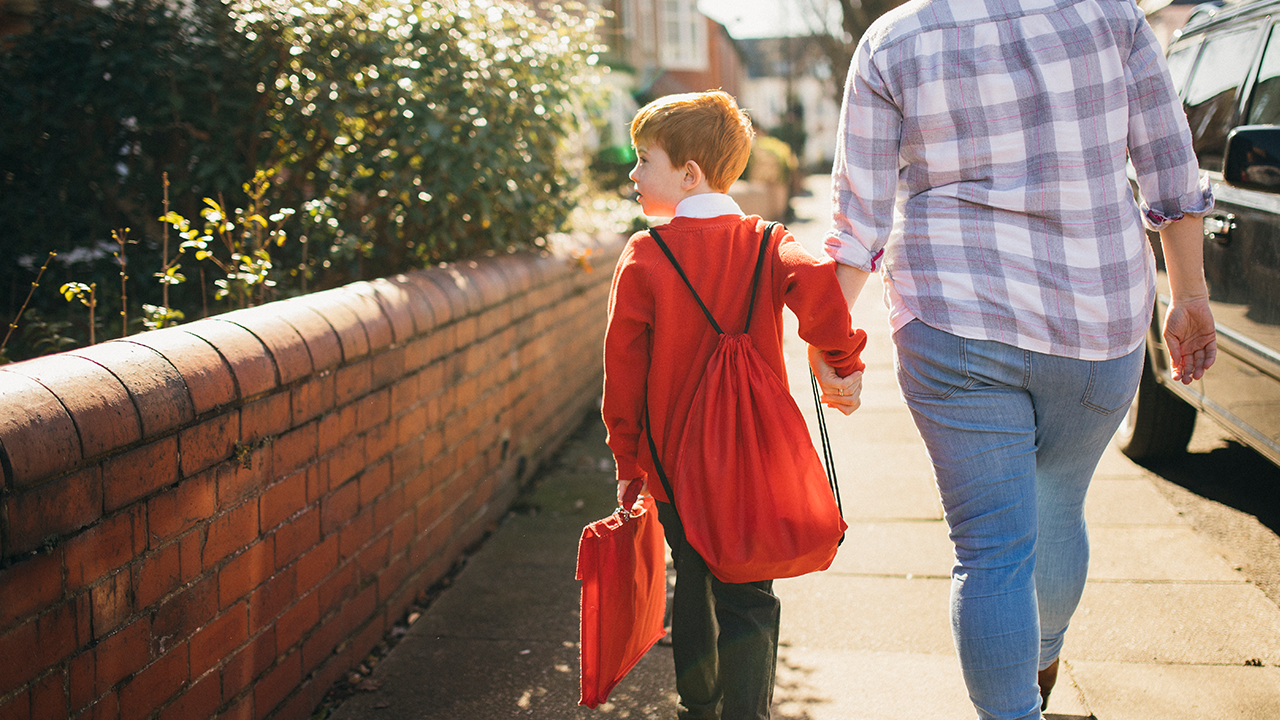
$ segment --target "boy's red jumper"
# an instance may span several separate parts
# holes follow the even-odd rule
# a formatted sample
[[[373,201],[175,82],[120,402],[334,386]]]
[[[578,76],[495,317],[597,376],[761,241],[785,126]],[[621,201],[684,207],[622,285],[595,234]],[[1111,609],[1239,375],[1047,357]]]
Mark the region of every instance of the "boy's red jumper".
[[[659,501],[670,502],[653,471],[647,440],[642,437],[646,402],[654,438],[664,467],[673,467],[689,407],[708,361],[719,338],[668,259],[646,231],[632,235],[621,256],[613,279],[605,344],[605,380],[602,412],[617,465],[617,479],[626,480],[652,475],[648,489]],[[789,307],[799,319],[799,337],[823,351],[827,361],[841,377],[864,368],[859,356],[866,341],[865,331],[851,329],[851,319],[830,258],[818,260],[804,250],[789,232],[774,231],[762,271],[749,335],[756,348],[785,385],[787,381],[782,350],[783,306]],[[725,333],[741,333],[747,317],[747,303],[765,221],[756,216],[723,215],[711,218],[678,217],[656,228]]]

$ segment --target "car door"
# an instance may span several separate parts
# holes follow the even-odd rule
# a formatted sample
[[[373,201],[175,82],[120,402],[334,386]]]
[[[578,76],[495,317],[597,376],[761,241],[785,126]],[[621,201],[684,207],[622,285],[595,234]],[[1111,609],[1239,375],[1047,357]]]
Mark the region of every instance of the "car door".
[[[1184,101],[1200,166],[1212,180],[1217,206],[1204,220],[1205,271],[1218,333],[1218,363],[1188,391],[1197,397],[1199,406],[1229,427],[1243,440],[1280,464],[1280,185],[1270,189],[1242,188],[1223,175],[1223,160],[1228,133],[1240,124],[1272,124],[1280,122],[1280,34],[1268,19],[1208,34],[1184,93]],[[1251,73],[1261,49],[1258,73]]]

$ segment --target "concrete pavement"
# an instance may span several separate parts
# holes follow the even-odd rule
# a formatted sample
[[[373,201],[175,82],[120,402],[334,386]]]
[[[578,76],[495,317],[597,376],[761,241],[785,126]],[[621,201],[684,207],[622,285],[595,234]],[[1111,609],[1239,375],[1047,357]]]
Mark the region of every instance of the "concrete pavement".
[[[828,412],[849,534],[830,571],[774,583],[784,605],[774,718],[802,720],[965,720],[974,716],[958,668],[947,622],[951,548],[927,457],[894,381],[890,340],[878,281],[872,279],[855,311],[855,322],[870,332],[862,408],[849,418]],[[1067,638],[1060,675],[1046,718],[1057,720],[1199,720],[1280,718],[1280,609],[1228,562],[1155,488],[1151,474],[1110,448],[1098,469],[1087,507],[1093,550],[1090,580]],[[612,511],[614,486],[602,426],[590,418],[532,490],[523,509],[510,515],[372,675],[378,690],[352,696],[331,716],[340,720],[538,718],[675,718],[675,698],[669,646],[656,646],[600,709],[577,708],[578,583],[574,579],[576,545],[582,526]],[[816,254],[827,224],[825,179],[810,178],[814,196],[794,200],[799,219],[788,227]],[[787,348],[790,380],[802,409],[813,412],[802,346],[792,335]]]

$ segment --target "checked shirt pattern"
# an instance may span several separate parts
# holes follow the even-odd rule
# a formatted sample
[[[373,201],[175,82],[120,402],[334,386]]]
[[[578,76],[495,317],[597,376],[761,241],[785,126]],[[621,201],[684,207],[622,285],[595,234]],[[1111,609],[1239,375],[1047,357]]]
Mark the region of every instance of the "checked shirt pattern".
[[[838,261],[870,271],[884,269],[893,303],[930,325],[961,336],[1001,342],[1032,351],[1088,360],[1115,359],[1142,343],[1154,300],[1154,261],[1142,225],[1155,230],[1185,215],[1205,215],[1214,203],[1207,179],[1200,177],[1186,121],[1157,40],[1132,0],[913,0],[884,16],[863,37],[850,68],[833,172],[834,223],[827,239],[827,252]],[[1131,159],[1143,200],[1135,200],[1125,169]]]

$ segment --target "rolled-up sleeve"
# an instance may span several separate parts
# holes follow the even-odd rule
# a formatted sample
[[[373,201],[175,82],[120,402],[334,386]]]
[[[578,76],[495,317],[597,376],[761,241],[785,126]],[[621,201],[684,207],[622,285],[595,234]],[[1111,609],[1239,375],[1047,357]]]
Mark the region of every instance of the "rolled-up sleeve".
[[[902,121],[901,109],[892,101],[889,89],[874,63],[868,43],[864,41],[855,54],[848,76],[838,129],[832,177],[832,225],[825,240],[825,252],[839,263],[853,266],[874,273],[892,228],[899,164]]]
[[[1137,176],[1143,221],[1150,230],[1156,231],[1185,216],[1201,217],[1212,209],[1214,200],[1208,178],[1200,173],[1186,117],[1172,83],[1164,56],[1154,34],[1140,14],[1135,19],[1134,42],[1125,71],[1129,102],[1129,154]]]
[[[852,321],[835,272],[835,264],[827,257],[820,260],[811,255],[788,233],[778,247],[776,272],[786,279],[782,284],[784,301],[798,319],[798,333],[804,341],[822,351],[824,358],[840,378],[866,368],[860,357],[867,341],[865,330],[852,328]]]

